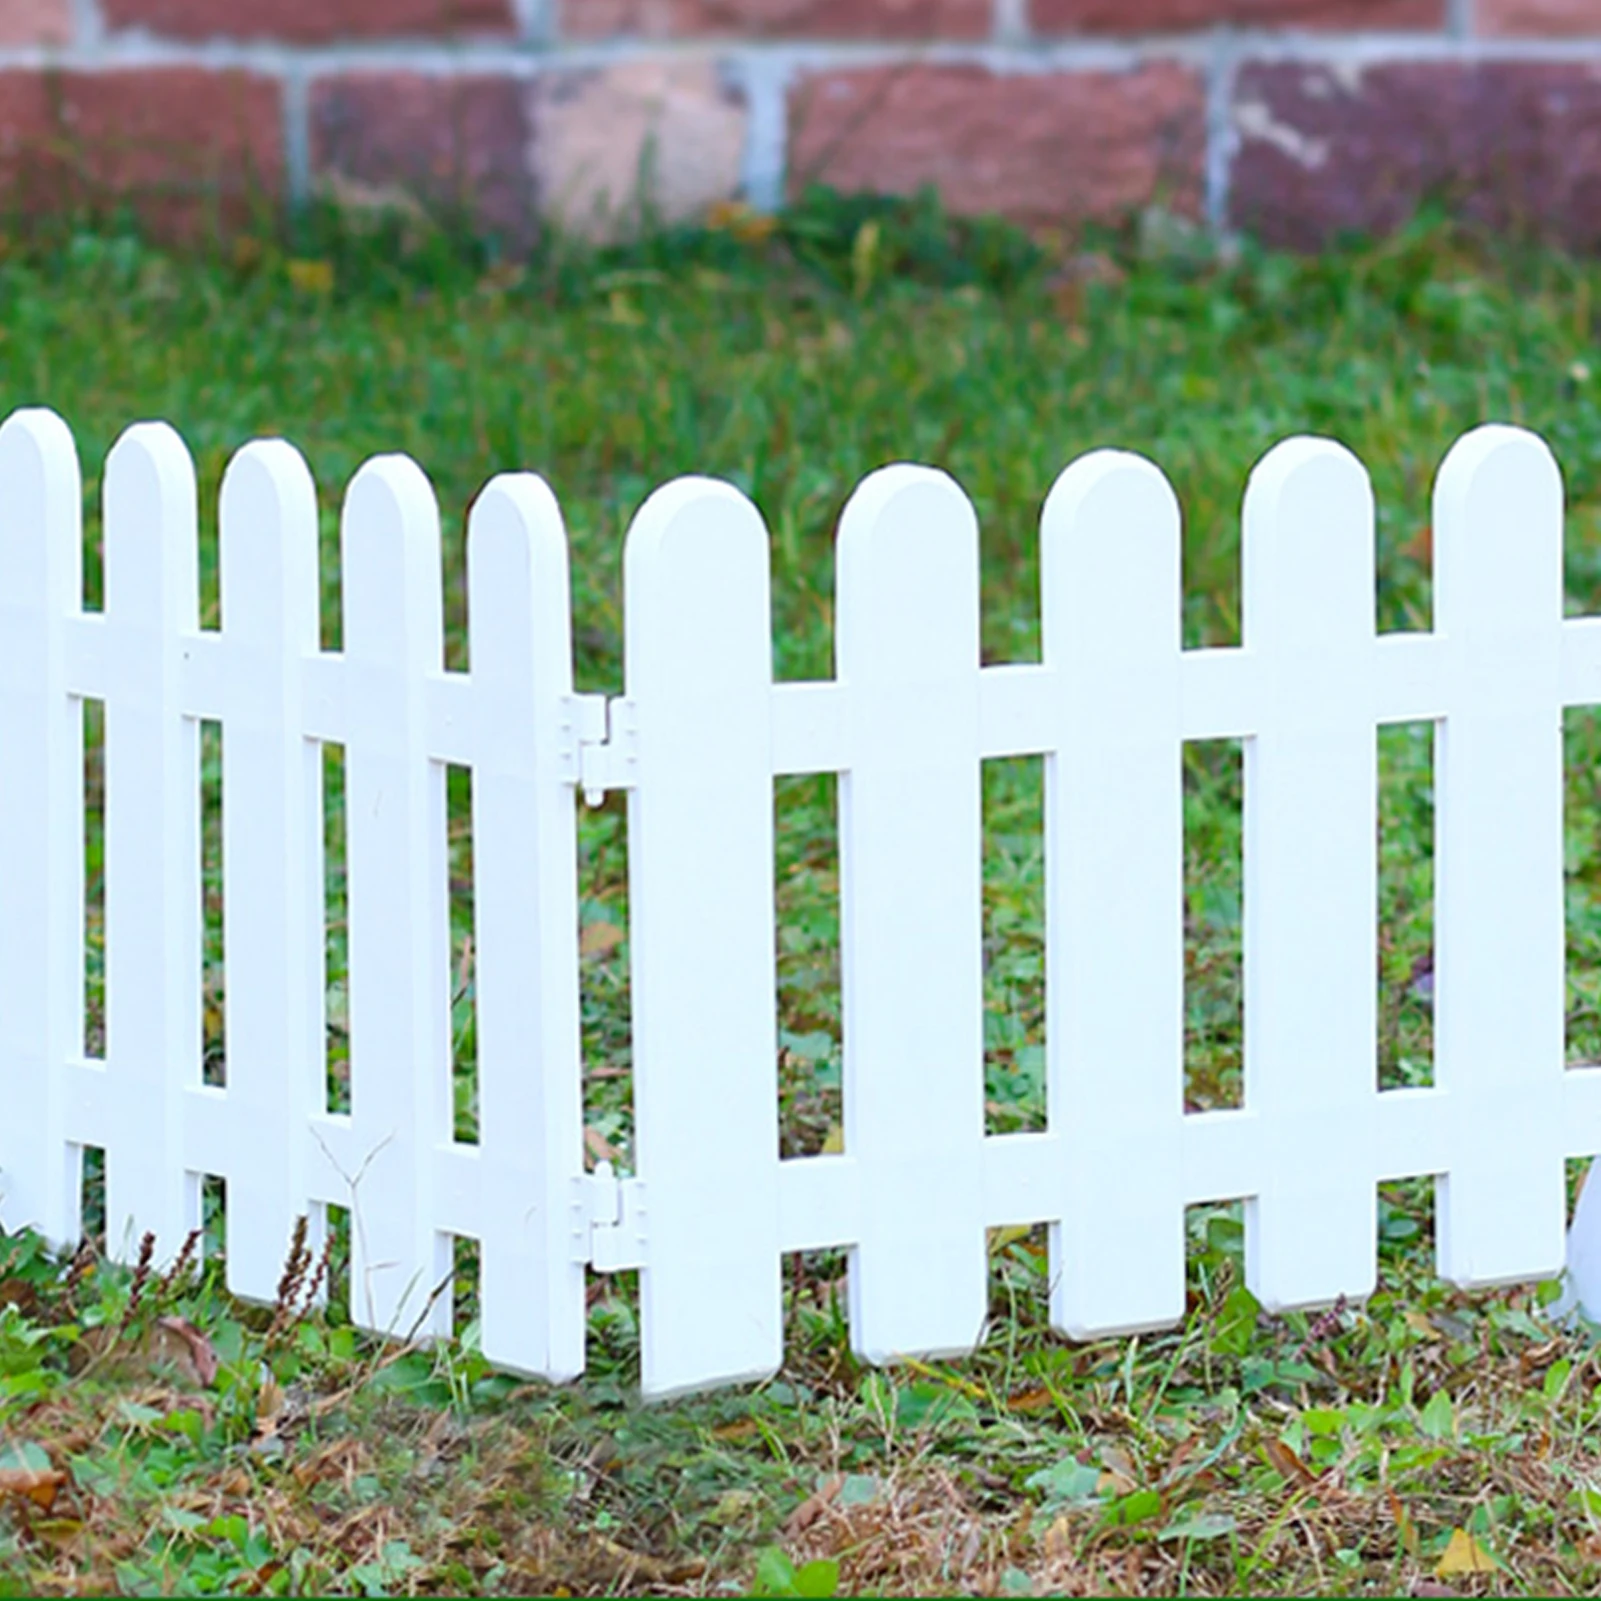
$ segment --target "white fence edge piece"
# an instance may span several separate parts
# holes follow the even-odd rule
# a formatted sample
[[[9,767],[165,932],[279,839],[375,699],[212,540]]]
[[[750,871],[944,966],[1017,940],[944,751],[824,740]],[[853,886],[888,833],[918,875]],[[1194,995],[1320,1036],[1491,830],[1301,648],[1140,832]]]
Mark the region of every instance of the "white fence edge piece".
[[[589,1243],[587,1219],[572,1219],[571,1180],[583,1167],[575,798],[563,724],[572,684],[567,543],[561,512],[547,484],[530,473],[493,479],[472,508],[468,532],[469,629],[473,715],[472,797],[479,1129],[482,1346],[487,1358],[509,1368],[565,1380],[583,1370],[586,1325],[584,1253]]]
[[[984,1100],[981,776],[979,746],[979,586],[977,520],[965,494],[947,475],[931,469],[897,464],[869,475],[847,504],[837,537],[837,674],[846,689],[850,768],[840,782],[840,835],[844,1141],[860,1172],[860,1229],[847,1278],[852,1345],[870,1360],[967,1350],[979,1339],[987,1309],[987,1259],[982,1175]]]
[[[184,1092],[200,1085],[202,1036],[198,722],[184,714],[180,690],[184,637],[198,630],[198,517],[194,466],[180,437],[163,422],[130,427],[112,449],[104,475],[105,646],[108,668],[105,702],[105,1064],[99,1098],[110,1116],[105,1125],[105,1227],[108,1253],[116,1260],[133,1260],[146,1233],[154,1235],[156,1260],[168,1259],[200,1221],[200,1176],[187,1168],[182,1131]]]
[[[1078,1339],[1163,1326],[1182,1317],[1184,1305],[1184,1173],[1179,1142],[1184,1108],[1182,782],[1180,724],[1180,512],[1172,490],[1157,468],[1131,453],[1099,451],[1074,462],[1057,479],[1043,510],[1041,560],[1043,654],[1059,682],[1057,747],[1046,764],[1047,965],[1047,1094],[1050,1124],[1064,1139],[1057,1218],[1051,1237],[1052,1322]]]
[[[783,1358],[779,1236],[773,835],[771,635],[767,533],[755,506],[728,485],[693,477],[667,485],[648,498],[629,531],[625,556],[626,683],[639,728],[636,780],[628,799],[636,1155],[646,1200],[646,1262],[641,1274],[641,1386],[654,1397],[773,1372]]]
[[[425,698],[427,676],[443,670],[440,523],[432,489],[420,469],[407,458],[389,455],[366,463],[351,485],[343,511],[344,637],[348,728],[345,751],[345,798],[348,889],[351,1152],[357,1165],[340,1175],[350,1194],[352,1322],[390,1337],[450,1333],[452,1258],[449,1239],[434,1225],[434,1151],[451,1140],[448,895],[444,766],[428,753]]]
[[[322,1248],[322,1209],[308,1207],[308,1120],[324,1110],[322,777],[319,747],[302,730],[302,663],[319,649],[318,509],[313,478],[300,454],[283,441],[260,441],[242,448],[228,467],[221,490],[219,544],[221,620],[223,632],[222,856],[225,983],[225,1149],[208,1155],[227,1182],[226,1258],[229,1289],[256,1301],[274,1299],[297,1215],[310,1214],[309,1249]]]
[[[1246,1282],[1269,1310],[1366,1297],[1376,1274],[1376,726],[1373,713],[1374,509],[1366,472],[1352,454],[1330,441],[1307,438],[1277,444],[1252,473],[1246,495],[1242,535],[1242,640],[1260,678],[1260,725],[1245,746],[1244,857],[1244,982],[1245,1106],[1261,1118],[1266,1182],[1246,1207]]]
[[[82,484],[76,449],[66,423],[49,411],[16,411],[0,428],[0,808],[0,1103],[0,1221],[8,1233],[31,1225],[58,1249],[75,1245],[79,1227],[79,1169],[64,1128],[62,1063],[83,1053],[84,890],[82,717],[79,704],[66,694],[61,623],[82,605]]]
[[[1436,1082],[1448,1095],[1454,1134],[1451,1170],[1438,1186],[1437,1239],[1441,1275],[1465,1286],[1549,1276],[1562,1267],[1565,1206],[1563,1149],[1564,965],[1561,648],[1563,603],[1563,501],[1560,471],[1543,441],[1520,429],[1492,425],[1471,431],[1447,454],[1434,497],[1436,627],[1451,647],[1449,709],[1437,737],[1436,978]]]

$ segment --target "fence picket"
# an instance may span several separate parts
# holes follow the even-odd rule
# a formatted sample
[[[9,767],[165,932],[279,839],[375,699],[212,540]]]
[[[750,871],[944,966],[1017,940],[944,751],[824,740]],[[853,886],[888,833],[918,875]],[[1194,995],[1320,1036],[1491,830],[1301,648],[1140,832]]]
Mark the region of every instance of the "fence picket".
[[[525,474],[497,477],[476,501],[469,523],[468,558],[471,682],[475,705],[473,793],[475,946],[480,1124],[482,1349],[497,1364],[562,1379],[583,1371],[585,1333],[584,1266],[573,1257],[567,1188],[583,1162],[578,990],[574,749],[562,727],[572,686],[566,538],[557,502],[541,479]]]
[[[905,465],[881,469],[863,482],[846,506],[838,536],[837,672],[848,693],[850,767],[840,784],[845,1150],[861,1171],[861,1226],[847,1281],[853,1345],[871,1360],[969,1349],[978,1339],[988,1305],[983,1158],[982,819],[978,725],[979,619],[977,525],[967,497],[943,472]]]
[[[105,469],[105,841],[106,1055],[99,1100],[106,1111],[106,1238],[109,1255],[125,1261],[137,1254],[143,1234],[154,1234],[157,1259],[170,1257],[200,1220],[199,1174],[189,1170],[182,1142],[182,1097],[202,1076],[198,722],[182,712],[180,676],[185,636],[198,630],[198,528],[194,468],[186,448],[171,427],[157,423],[131,427],[114,446]]]
[[[1373,508],[1366,472],[1349,452],[1327,440],[1294,439],[1275,446],[1254,470],[1246,495],[1242,546],[1244,647],[1260,676],[1260,722],[1246,746],[1244,836],[1245,1104],[1258,1118],[1263,1184],[1246,1208],[1246,1272],[1251,1291],[1271,1310],[1368,1295],[1376,1272],[1376,781]]]
[[[1052,1230],[1052,1322],[1077,1338],[1163,1326],[1182,1317],[1184,1302],[1184,1180],[1179,1143],[1183,1110],[1183,833],[1179,710],[1180,622],[1180,516],[1173,490],[1152,464],[1122,452],[1098,451],[1067,467],[1047,498],[1041,523],[1043,658],[1059,682],[1057,747],[1047,762],[1047,1096],[1050,1125],[1064,1140],[1058,1224]]]
[[[223,481],[220,512],[220,587],[225,666],[222,833],[224,948],[227,965],[225,1033],[226,1089],[201,1093],[223,1096],[228,1136],[226,1263],[230,1290],[249,1299],[273,1300],[296,1216],[306,1212],[307,1118],[322,1110],[324,1064],[321,943],[322,891],[321,774],[318,747],[302,733],[303,661],[317,653],[319,636],[318,517],[314,483],[301,456],[281,440],[250,444],[233,459]],[[310,1248],[320,1248],[321,1225],[315,1215]]]
[[[61,1069],[83,1050],[83,762],[81,705],[67,695],[61,634],[64,621],[81,609],[82,486],[75,446],[64,422],[45,410],[15,412],[0,428],[0,1104],[0,1222],[8,1233],[31,1224],[58,1248],[75,1245],[79,1224],[78,1161],[65,1136]]]
[[[450,1242],[435,1226],[432,1201],[433,1155],[450,1137],[449,955],[444,765],[429,758],[424,682],[443,668],[440,531],[433,491],[419,468],[405,457],[370,460],[358,473],[346,497],[342,531],[347,732],[345,763],[348,897],[351,1125],[358,1168],[344,1175],[350,1193],[352,1321],[388,1335],[446,1335],[451,1327]]]
[[[1452,1132],[1451,1172],[1437,1185],[1437,1244],[1441,1274],[1465,1286],[1551,1275],[1562,1264],[1565,1205],[1563,1161],[1564,949],[1561,691],[1563,506],[1560,472],[1544,442],[1522,430],[1494,426],[1477,429],[1453,446],[1440,471],[1435,490],[1436,626],[1449,648],[1449,706],[1437,743],[1436,1083],[1447,1094]]]
[[[648,1258],[641,1275],[642,1385],[650,1396],[770,1373],[782,1360],[777,1185],[776,987],[772,849],[771,638],[767,535],[758,511],[729,485],[684,478],[652,494],[630,528],[624,560],[627,694],[639,729],[636,783],[629,796],[630,946],[633,984],[635,1139],[640,1176],[646,1186]]]

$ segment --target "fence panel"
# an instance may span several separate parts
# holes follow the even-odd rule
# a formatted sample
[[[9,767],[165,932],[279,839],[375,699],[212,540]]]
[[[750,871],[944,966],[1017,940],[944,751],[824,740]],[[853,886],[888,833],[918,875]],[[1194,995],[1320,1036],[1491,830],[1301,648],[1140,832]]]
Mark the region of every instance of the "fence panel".
[[[198,1222],[201,1175],[227,1179],[230,1286],[271,1299],[295,1216],[339,1199],[352,1208],[352,1316],[378,1333],[447,1333],[452,1233],[482,1240],[483,1349],[497,1363],[562,1379],[583,1369],[586,1269],[641,1268],[643,1389],[654,1396],[771,1373],[782,1359],[781,1250],[848,1247],[852,1343],[870,1360],[969,1349],[987,1311],[985,1225],[1038,1219],[1052,1226],[1052,1321],[1078,1338],[1162,1326],[1183,1318],[1185,1204],[1245,1197],[1248,1282],[1270,1308],[1362,1297],[1375,1280],[1375,1181],[1416,1172],[1437,1174],[1440,1271],[1466,1285],[1550,1275],[1563,1262],[1563,1159],[1601,1146],[1601,1074],[1563,1073],[1562,707],[1601,697],[1601,619],[1562,620],[1561,480],[1545,446],[1518,429],[1480,428],[1451,451],[1436,486],[1437,632],[1375,638],[1372,495],[1360,464],[1329,441],[1290,440],[1263,459],[1245,500],[1243,646],[1181,650],[1178,505],[1159,471],[1136,457],[1101,451],[1063,472],[1042,516],[1043,664],[979,667],[977,530],[970,502],[945,474],[901,465],[870,476],[848,503],[839,534],[836,680],[773,687],[767,536],[755,507],[726,484],[686,478],[652,495],[631,528],[625,556],[626,697],[573,695],[565,533],[550,490],[528,474],[496,479],[469,519],[470,674],[443,670],[439,515],[426,478],[404,457],[368,463],[344,510],[345,652],[318,651],[317,500],[303,461],[283,443],[250,445],[229,468],[221,503],[222,632],[198,628],[196,488],[188,452],[164,424],[129,429],[106,467],[106,614],[83,614],[78,463],[60,419],[28,411],[0,426],[0,1204],[0,1219],[72,1243],[83,1145],[106,1146],[109,1247],[127,1259],[148,1229],[164,1262]],[[772,785],[774,771],[840,772],[846,1153],[779,1162]],[[983,1134],[982,756],[1047,757],[1048,1132]],[[1242,1111],[1183,1112],[1183,738],[1246,740],[1246,1101]],[[1380,1093],[1376,1082],[1375,726],[1423,716],[1438,727],[1436,1087]],[[628,788],[637,1178],[583,1173],[574,794]],[[480,1138],[453,1139],[445,762],[472,766]],[[329,1114],[324,1093],[320,741],[345,741],[352,1112]],[[227,1084],[201,1084],[198,719],[222,718]],[[83,1060],[83,696],[106,698],[107,1042],[105,1062]],[[1581,1209],[1569,1255],[1594,1290],[1598,1205]]]
[[[79,703],[67,695],[62,623],[82,606],[82,487],[76,451],[65,423],[47,411],[18,411],[0,427],[0,1099],[0,1221],[8,1233],[31,1224],[58,1248],[75,1246],[79,1227],[79,1165],[65,1138],[62,1066],[83,1053],[84,874],[82,717]]]
[[[1243,643],[1259,682],[1259,722],[1246,747],[1244,837],[1245,1103],[1259,1118],[1261,1189],[1246,1205],[1246,1271],[1252,1293],[1270,1310],[1366,1296],[1376,1275],[1376,1148],[1377,849],[1373,508],[1366,472],[1346,450],[1328,441],[1299,438],[1276,446],[1253,472],[1246,496],[1243,531]]]
[[[639,728],[636,777],[629,798],[629,862],[636,1152],[647,1200],[645,1265],[641,1277],[643,1387],[653,1395],[769,1373],[782,1361],[782,1328],[777,1189],[778,1167],[773,839],[771,634],[767,535],[758,511],[733,488],[706,480],[685,478],[652,494],[629,531],[625,559],[627,709]]]
[[[1041,581],[1044,662],[1056,674],[1056,736],[1046,776],[1048,1110],[1051,1130],[1061,1132],[1059,1212],[1051,1249],[1052,1322],[1077,1338],[1164,1326],[1182,1317],[1184,1302],[1184,1177],[1179,1140],[1184,1106],[1182,777],[1180,761],[1180,516],[1174,494],[1156,467],[1133,455],[1101,450],[1066,468],[1049,494],[1042,518]]]
[[[1564,950],[1561,681],[1563,512],[1560,473],[1543,441],[1520,429],[1479,428],[1454,446],[1440,471],[1435,494],[1436,626],[1448,650],[1448,710],[1437,748],[1438,821],[1436,1007],[1436,1082],[1448,1095],[1452,1155],[1449,1175],[1438,1186],[1437,1244],[1442,1275],[1468,1285],[1551,1275],[1562,1266],[1565,1202],[1563,1162]]]
[[[982,1168],[984,1073],[982,915],[982,821],[978,718],[979,610],[977,525],[966,495],[947,476],[929,469],[895,465],[869,476],[847,504],[838,535],[837,670],[848,697],[849,767],[840,786],[841,960],[843,981],[845,1150],[861,1173],[859,1234],[847,1281],[853,1345],[875,1362],[899,1353],[968,1350],[979,1337],[987,1307],[987,1262]]]

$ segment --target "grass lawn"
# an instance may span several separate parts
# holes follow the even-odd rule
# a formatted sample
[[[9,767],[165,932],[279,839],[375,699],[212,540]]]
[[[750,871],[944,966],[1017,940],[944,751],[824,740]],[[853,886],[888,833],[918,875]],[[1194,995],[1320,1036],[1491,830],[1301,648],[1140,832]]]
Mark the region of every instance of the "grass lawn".
[[[993,1321],[973,1360],[866,1370],[849,1353],[835,1255],[796,1258],[788,1275],[789,1365],[773,1383],[647,1409],[636,1401],[637,1303],[631,1276],[594,1281],[588,1378],[562,1391],[491,1371],[472,1347],[473,1257],[461,1253],[455,1345],[387,1350],[351,1332],[338,1250],[329,1313],[231,1305],[212,1265],[148,1280],[82,1252],[67,1273],[27,1236],[0,1242],[0,1581],[4,1591],[500,1591],[1145,1593],[1594,1592],[1601,1583],[1601,1367],[1591,1343],[1542,1321],[1548,1287],[1463,1296],[1433,1280],[1431,1191],[1409,1182],[1381,1195],[1381,1288],[1365,1308],[1268,1318],[1243,1289],[1238,1208],[1193,1210],[1189,1317],[1171,1334],[1077,1346],[1048,1333],[1041,1233],[1000,1230],[992,1241]],[[1316,260],[1141,253],[1116,238],[1068,271],[995,228],[955,229],[921,207],[874,212],[817,199],[768,236],[744,219],[714,236],[660,240],[626,258],[509,269],[372,241],[300,246],[311,266],[246,241],[225,264],[176,261],[109,234],[0,258],[0,408],[47,402],[75,426],[91,489],[117,430],[140,416],[173,420],[197,454],[207,518],[229,453],[254,435],[282,432],[304,448],[322,487],[326,641],[338,642],[337,519],[341,489],[369,453],[407,450],[434,476],[445,509],[449,661],[464,664],[463,510],[489,474],[526,465],[550,478],[570,522],[579,688],[620,688],[620,554],[628,519],[651,487],[683,471],[723,475],[754,495],[773,531],[776,671],[784,678],[830,674],[833,523],[862,475],[897,457],[946,466],[973,496],[982,525],[985,659],[1038,657],[1036,517],[1054,474],[1080,451],[1111,444],[1147,452],[1171,475],[1185,509],[1188,642],[1238,639],[1237,514],[1250,465],[1285,433],[1326,432],[1361,454],[1378,490],[1380,626],[1429,626],[1428,497],[1433,469],[1457,433],[1488,417],[1529,424],[1549,438],[1568,476],[1570,610],[1601,611],[1601,268],[1544,254],[1490,255],[1437,226]],[[786,1152],[822,1150],[840,1116],[837,860],[831,779],[778,785],[782,1130]],[[1011,760],[985,768],[988,1123],[996,1131],[1042,1124],[1041,764]],[[1237,744],[1187,751],[1189,1100],[1234,1105],[1240,1093],[1240,768]],[[1382,733],[1380,1078],[1429,1082],[1432,794],[1426,727]],[[581,818],[587,1121],[591,1151],[630,1164],[624,809],[615,797]],[[1574,1060],[1601,1056],[1601,731],[1587,713],[1569,721],[1569,1044]],[[457,1006],[460,1132],[474,1129],[470,967]],[[457,951],[471,923],[464,794],[453,791]],[[338,936],[330,986],[330,1092],[343,1091]],[[90,1030],[99,1027],[97,886],[90,884]],[[207,521],[202,611],[216,617],[215,526]]]

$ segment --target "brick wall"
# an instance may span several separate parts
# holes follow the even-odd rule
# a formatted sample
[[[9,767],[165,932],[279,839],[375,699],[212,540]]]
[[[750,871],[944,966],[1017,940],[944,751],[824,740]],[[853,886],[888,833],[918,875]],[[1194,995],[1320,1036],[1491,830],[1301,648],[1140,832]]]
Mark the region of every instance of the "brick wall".
[[[1294,246],[1313,246],[1339,227],[1388,227],[1434,196],[1493,226],[1541,229],[1580,247],[1601,246],[1601,0],[0,0],[0,191],[6,211],[130,199],[167,231],[248,227],[251,211],[322,192],[351,207],[464,207],[513,243],[528,240],[543,214],[595,233],[621,228],[640,193],[658,214],[676,219],[734,197],[768,207],[812,178],[846,188],[909,189],[932,180],[957,209],[1000,209],[1041,227],[1120,217],[1152,205]]]

